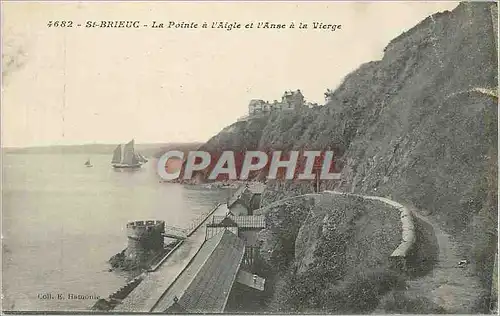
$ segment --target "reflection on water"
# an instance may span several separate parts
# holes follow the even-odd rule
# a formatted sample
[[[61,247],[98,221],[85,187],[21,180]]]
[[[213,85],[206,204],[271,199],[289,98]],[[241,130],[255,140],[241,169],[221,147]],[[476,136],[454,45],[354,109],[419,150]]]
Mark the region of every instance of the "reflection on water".
[[[18,310],[86,310],[93,304],[95,300],[57,300],[58,293],[66,298],[68,294],[106,296],[125,283],[126,276],[113,272],[108,272],[109,266],[107,260],[126,246],[125,224],[130,220],[164,219],[167,225],[187,228],[202,214],[227,198],[225,191],[196,189],[176,184],[161,183],[155,172],[155,161],[151,160],[139,170],[114,170],[110,164],[110,157],[103,155],[88,156],[74,155],[9,155],[3,156],[3,190],[2,195],[3,217],[3,264],[4,308]],[[83,165],[89,157],[94,167],[88,168]]]

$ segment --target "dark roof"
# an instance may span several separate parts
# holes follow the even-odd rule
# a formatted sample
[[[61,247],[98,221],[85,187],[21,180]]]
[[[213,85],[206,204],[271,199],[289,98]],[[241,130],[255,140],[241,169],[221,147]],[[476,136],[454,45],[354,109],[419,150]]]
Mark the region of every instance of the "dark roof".
[[[239,226],[237,224],[231,217],[227,216],[213,216],[213,222],[208,224],[207,223],[207,227],[235,227]]]
[[[222,224],[224,226],[231,227],[238,226],[236,222],[232,219],[229,217],[227,217],[223,220],[222,220],[220,224]]]
[[[265,216],[263,215],[236,216],[233,215],[226,216],[213,216],[213,223],[218,223],[222,225],[225,223],[235,223],[239,228],[265,228]],[[230,222],[228,220],[228,219],[233,220]]]
[[[244,186],[240,186],[242,187],[239,187],[229,200],[227,204],[228,208],[230,208],[240,199],[242,194],[245,191],[246,187]]]
[[[239,200],[240,203],[248,209],[246,210],[250,210],[250,205],[253,195],[253,193],[247,188],[245,188],[245,189],[242,193]]]
[[[220,313],[224,311],[227,301],[245,252],[245,243],[230,231],[225,230],[212,238],[218,241],[216,245],[201,268],[196,275],[178,302],[182,307],[190,313]],[[211,247],[209,243],[207,247]],[[201,248],[200,252],[204,251]]]
[[[231,208],[235,203],[239,201],[248,208],[252,199],[256,194],[262,194],[265,188],[265,184],[261,183],[250,183],[242,186],[238,188],[229,200],[227,204],[228,208]]]
[[[177,302],[174,302],[165,312],[165,313],[170,314],[186,314],[187,312],[188,311]]]

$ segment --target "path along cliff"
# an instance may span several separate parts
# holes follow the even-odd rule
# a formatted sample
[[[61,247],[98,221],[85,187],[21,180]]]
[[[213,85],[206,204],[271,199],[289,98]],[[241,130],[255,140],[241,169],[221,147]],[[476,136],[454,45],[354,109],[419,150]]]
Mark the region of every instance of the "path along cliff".
[[[424,297],[437,306],[441,307],[441,310],[448,313],[475,313],[478,309],[487,311],[488,309],[486,297],[489,295],[488,289],[483,287],[481,283],[474,273],[474,263],[471,263],[469,258],[460,249],[458,242],[454,240],[452,236],[443,230],[434,218],[422,215],[417,210],[413,209],[412,214],[419,220],[427,224],[427,229],[431,228],[437,244],[438,250],[432,270],[424,276],[411,279],[407,283],[407,287],[405,293],[406,297],[414,300]]]

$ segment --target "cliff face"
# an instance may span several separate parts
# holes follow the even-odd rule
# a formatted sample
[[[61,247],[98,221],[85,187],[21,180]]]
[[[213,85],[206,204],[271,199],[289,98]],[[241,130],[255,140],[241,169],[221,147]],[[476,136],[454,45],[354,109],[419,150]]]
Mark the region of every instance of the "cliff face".
[[[478,206],[484,198],[474,191],[488,172],[488,165],[493,158],[496,162],[497,99],[474,89],[478,88],[497,89],[497,69],[495,43],[488,4],[462,4],[451,13],[435,14],[389,44],[384,57],[373,71],[371,85],[378,99],[368,103],[362,118],[349,124],[357,130],[343,157],[344,167],[342,188],[352,191],[371,192],[376,189],[379,194],[391,194],[401,200],[415,203],[417,207],[437,211],[445,206],[454,208],[453,214],[464,207]],[[370,87],[361,85],[355,80],[346,81],[337,96],[343,100],[348,99],[353,107],[365,107],[362,101],[364,94],[356,97],[353,90],[363,91]]]
[[[390,197],[398,202],[409,205],[424,214],[450,234],[459,246],[459,252],[474,264],[473,271],[486,287],[490,286],[490,278],[496,246],[497,206],[497,60],[496,41],[491,10],[492,3],[463,3],[451,12],[434,14],[389,43],[382,60],[367,63],[346,77],[343,83],[334,93],[331,101],[319,110],[305,110],[301,112],[273,114],[259,133],[245,144],[247,149],[313,149],[334,150],[342,171],[342,180],[322,182],[322,188]],[[262,200],[266,205],[285,197],[311,192],[311,184],[279,184],[270,182]],[[310,226],[314,222],[300,222],[300,227]],[[238,134],[231,134],[230,138],[240,138]]]
[[[263,130],[268,123],[268,116],[261,116],[261,117],[246,121],[239,121],[225,128],[218,134],[211,138],[208,142],[201,146],[199,150],[203,151],[214,152],[212,153],[228,150],[238,151],[253,150],[257,148],[262,135]]]

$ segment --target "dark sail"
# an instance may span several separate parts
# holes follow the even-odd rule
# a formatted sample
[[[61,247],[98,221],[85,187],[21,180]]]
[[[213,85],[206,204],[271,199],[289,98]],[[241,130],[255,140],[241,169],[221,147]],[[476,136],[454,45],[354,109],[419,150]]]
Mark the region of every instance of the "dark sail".
[[[122,161],[122,145],[118,145],[114,151],[113,153],[113,157],[111,163],[116,164],[123,162]]]
[[[139,154],[135,152],[134,147],[134,141],[133,139],[125,145],[119,145],[115,150],[113,156],[112,163],[114,168],[137,168],[141,167],[142,163]]]
[[[124,154],[122,163],[128,165],[135,165],[139,163],[137,156],[134,151],[134,140],[132,140],[124,146]]]

